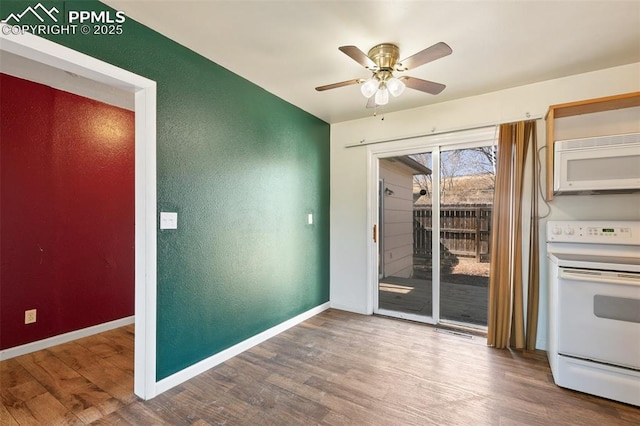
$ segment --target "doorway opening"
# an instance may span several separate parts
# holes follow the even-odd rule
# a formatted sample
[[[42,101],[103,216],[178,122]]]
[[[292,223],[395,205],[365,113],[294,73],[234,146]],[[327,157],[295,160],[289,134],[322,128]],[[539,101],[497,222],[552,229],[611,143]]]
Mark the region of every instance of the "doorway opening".
[[[156,261],[157,257],[156,238],[157,209],[156,190],[156,83],[150,80],[55,43],[27,33],[18,35],[7,35],[3,33],[0,37],[0,50],[7,53],[89,80],[95,81],[133,95],[135,116],[135,300],[135,326],[134,393],[145,400],[156,396],[155,358],[156,348]]]
[[[481,332],[486,330],[487,323],[490,258],[491,225],[496,158],[495,132],[492,128],[470,139],[462,134],[457,142],[455,136],[444,140],[426,138],[420,146],[400,150],[372,148],[372,156],[377,182],[375,214],[379,237],[375,248],[377,273],[374,282],[373,313],[428,323],[470,328]]]

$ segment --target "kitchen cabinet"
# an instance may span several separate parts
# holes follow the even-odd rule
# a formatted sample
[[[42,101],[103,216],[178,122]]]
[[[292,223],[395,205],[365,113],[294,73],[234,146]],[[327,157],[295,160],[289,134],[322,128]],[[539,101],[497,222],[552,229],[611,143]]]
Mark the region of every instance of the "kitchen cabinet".
[[[554,105],[550,106],[545,117],[546,123],[546,138],[547,150],[546,173],[547,200],[553,200],[553,185],[554,145],[556,141],[555,125],[556,120],[574,116],[616,110],[640,106],[640,92],[633,92],[624,94],[567,103]]]

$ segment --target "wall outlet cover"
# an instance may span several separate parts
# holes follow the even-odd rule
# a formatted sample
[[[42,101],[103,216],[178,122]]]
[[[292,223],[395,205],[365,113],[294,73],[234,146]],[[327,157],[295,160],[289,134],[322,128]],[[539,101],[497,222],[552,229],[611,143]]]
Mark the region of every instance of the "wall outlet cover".
[[[37,311],[36,309],[32,309],[30,310],[26,310],[25,313],[25,324],[29,324],[37,322],[36,321],[36,317]]]

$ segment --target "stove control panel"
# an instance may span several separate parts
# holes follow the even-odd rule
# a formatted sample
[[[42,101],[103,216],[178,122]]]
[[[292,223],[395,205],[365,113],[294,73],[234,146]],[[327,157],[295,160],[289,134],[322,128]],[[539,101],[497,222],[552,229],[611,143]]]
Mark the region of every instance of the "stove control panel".
[[[600,244],[640,245],[640,222],[636,221],[549,221],[547,224],[547,242],[597,243]]]

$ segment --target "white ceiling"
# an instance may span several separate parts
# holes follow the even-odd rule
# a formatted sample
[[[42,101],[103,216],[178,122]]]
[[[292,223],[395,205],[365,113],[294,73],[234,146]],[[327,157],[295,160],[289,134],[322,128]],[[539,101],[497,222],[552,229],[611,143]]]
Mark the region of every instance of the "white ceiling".
[[[213,61],[291,103],[328,122],[333,123],[369,116],[373,111],[365,108],[366,100],[355,85],[318,93],[314,87],[356,78],[368,78],[370,73],[337,49],[343,45],[355,45],[366,53],[370,47],[383,42],[393,42],[401,48],[401,60],[441,40],[451,46],[453,54],[405,73],[411,76],[447,84],[447,89],[435,96],[408,89],[400,98],[392,98],[383,111],[392,112],[561,77],[640,61],[640,0],[572,1],[557,0],[539,1],[338,1],[321,0],[283,1],[183,1],[103,0],[106,4]]]

